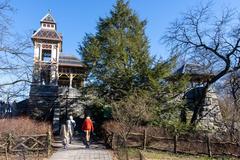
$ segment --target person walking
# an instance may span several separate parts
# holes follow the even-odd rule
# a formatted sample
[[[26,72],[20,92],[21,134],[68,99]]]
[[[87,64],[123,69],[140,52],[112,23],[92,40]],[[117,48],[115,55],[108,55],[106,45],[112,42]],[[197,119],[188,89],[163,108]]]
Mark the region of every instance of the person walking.
[[[69,134],[67,130],[67,128],[66,121],[63,123],[62,123],[60,131],[60,137],[61,137],[64,148],[65,149],[67,149],[68,144],[69,140]]]
[[[74,121],[72,116],[69,116],[69,119],[67,121],[67,128],[69,136],[69,144],[71,144],[73,139],[74,131],[75,125],[76,127],[76,122]]]
[[[89,148],[90,142],[90,133],[94,131],[94,127],[91,118],[90,120],[90,116],[87,116],[83,123],[82,128],[82,129],[85,133],[86,143],[86,148]]]

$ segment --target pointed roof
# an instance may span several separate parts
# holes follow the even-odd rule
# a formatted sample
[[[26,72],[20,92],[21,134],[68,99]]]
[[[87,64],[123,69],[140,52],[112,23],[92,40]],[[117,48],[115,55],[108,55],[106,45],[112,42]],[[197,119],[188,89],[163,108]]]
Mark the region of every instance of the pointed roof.
[[[40,28],[39,30],[35,32],[32,36],[32,39],[45,39],[49,40],[62,41],[62,39],[61,35],[54,30],[44,29]]]
[[[202,82],[207,81],[213,77],[214,75],[214,73],[212,73],[203,66],[202,66],[198,64],[187,63],[185,64],[184,64],[171,75],[172,76],[167,77],[168,80],[177,81],[181,76],[186,75],[190,76],[190,81],[195,82]]]
[[[56,28],[56,22],[49,11],[41,20],[40,23],[50,23],[55,25],[55,28],[45,28],[41,26],[37,31],[36,30],[32,36],[32,40],[35,39],[51,40],[58,41],[62,41],[62,37],[60,33],[57,33]]]
[[[184,64],[173,74],[182,74],[197,75],[205,75],[210,74],[208,75],[212,74],[206,69],[202,66],[198,64],[188,63]]]
[[[48,23],[56,23],[56,22],[50,12],[48,13],[42,18],[40,22],[43,23],[43,22]]]

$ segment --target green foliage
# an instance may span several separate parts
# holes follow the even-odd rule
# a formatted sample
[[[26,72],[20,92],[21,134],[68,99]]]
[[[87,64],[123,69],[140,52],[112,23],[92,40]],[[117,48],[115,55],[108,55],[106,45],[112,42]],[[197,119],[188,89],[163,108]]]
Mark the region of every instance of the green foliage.
[[[137,89],[151,90],[158,87],[160,79],[168,74],[171,68],[169,63],[155,62],[154,58],[150,57],[149,50],[149,44],[144,29],[145,29],[146,21],[140,21],[137,15],[129,8],[128,4],[121,0],[119,0],[114,8],[110,13],[110,16],[105,18],[100,18],[97,27],[97,32],[95,35],[91,34],[87,34],[81,46],[80,44],[79,50],[84,62],[89,66],[89,72],[90,86],[97,86],[98,94],[105,97],[106,99],[117,100],[133,92]]]
[[[98,97],[92,96],[85,96],[84,101],[86,102],[85,105],[85,112],[86,114],[90,114],[93,119],[97,121],[100,124],[102,124],[104,121],[112,118],[112,107],[105,103],[104,99]]]
[[[187,110],[185,103],[182,99],[182,97],[186,89],[189,77],[182,77],[175,81],[168,81],[161,85],[161,87],[158,91],[157,102],[154,107],[154,111],[155,117],[151,122],[152,125],[157,126],[161,126],[169,128],[174,134],[177,133],[181,133],[186,131],[187,130],[191,129],[191,125],[190,127],[188,123],[183,123],[182,119],[181,118],[181,114],[182,112]]]
[[[165,61],[157,60],[149,55],[149,43],[145,33],[146,21],[141,21],[133,10],[129,8],[128,2],[125,3],[123,0],[118,0],[115,6],[110,12],[110,16],[105,18],[100,18],[97,26],[97,30],[96,34],[87,34],[84,39],[83,43],[79,46],[78,53],[82,56],[83,60],[88,66],[88,83],[86,88],[97,97],[102,100],[105,105],[113,107],[113,115],[115,119],[126,123],[132,120],[137,124],[138,120],[149,119],[145,117],[141,110],[151,111],[151,121],[157,122],[158,124],[164,120],[178,119],[181,106],[181,102],[174,102],[174,100],[185,88],[185,84],[186,80],[184,78],[180,79],[176,82],[170,82],[165,79],[170,76],[173,67],[174,67],[177,57],[172,57]],[[140,114],[142,116],[136,116]]]

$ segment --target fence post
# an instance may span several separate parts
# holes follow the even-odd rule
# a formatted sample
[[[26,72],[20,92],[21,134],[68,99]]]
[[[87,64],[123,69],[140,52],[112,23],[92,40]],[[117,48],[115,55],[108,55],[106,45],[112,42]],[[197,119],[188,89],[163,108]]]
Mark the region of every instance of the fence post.
[[[11,149],[12,141],[12,135],[13,134],[9,133],[7,139],[7,150],[6,148],[7,152],[8,153],[9,153]]]
[[[115,133],[112,133],[112,137],[111,146],[114,151],[115,149]]]
[[[25,149],[22,145],[21,149],[22,147],[22,156],[23,160],[26,160]]]
[[[8,155],[7,148],[5,148],[5,156],[6,160],[8,160]]]
[[[146,150],[147,140],[147,129],[145,127],[143,137],[143,150]]]
[[[47,157],[49,157],[51,152],[51,147],[52,141],[51,136],[51,132],[50,129],[47,133]]]
[[[11,134],[10,132],[7,136],[6,143],[7,141],[7,145],[5,149],[5,156],[6,160],[8,160],[8,154],[10,150],[11,142]]]
[[[211,147],[211,143],[209,135],[207,133],[207,142],[208,156],[211,157],[212,156]]]
[[[140,160],[146,160],[146,159],[141,151],[139,152]]]
[[[176,133],[174,136],[174,153],[177,153],[177,147],[178,135]]]

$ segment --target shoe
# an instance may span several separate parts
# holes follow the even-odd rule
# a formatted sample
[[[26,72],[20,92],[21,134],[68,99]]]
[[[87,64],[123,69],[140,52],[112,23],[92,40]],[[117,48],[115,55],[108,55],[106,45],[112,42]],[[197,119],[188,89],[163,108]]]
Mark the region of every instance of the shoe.
[[[89,142],[86,142],[86,148],[90,148]]]

